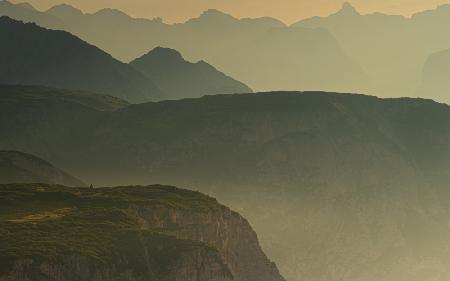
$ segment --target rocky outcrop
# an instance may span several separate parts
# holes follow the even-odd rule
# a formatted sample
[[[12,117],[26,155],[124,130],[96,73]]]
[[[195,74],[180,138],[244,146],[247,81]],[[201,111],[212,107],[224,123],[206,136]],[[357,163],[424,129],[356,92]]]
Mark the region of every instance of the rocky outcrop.
[[[187,239],[197,241],[201,241],[218,249],[221,254],[224,261],[228,266],[233,274],[235,280],[259,281],[270,280],[282,280],[274,263],[271,263],[260,248],[256,234],[252,229],[247,221],[238,214],[228,209],[223,209],[219,212],[193,213],[187,210],[181,210],[164,206],[143,206],[141,207],[134,207],[140,219],[141,225],[144,229],[163,229],[181,239]]]
[[[152,272],[153,265],[149,264],[143,271],[136,270],[135,266],[130,261],[117,259],[113,264],[107,264],[101,263],[93,259],[81,256],[68,256],[61,259],[46,260],[29,258],[25,259],[15,260],[10,271],[4,275],[0,277],[0,281],[41,281],[64,280],[76,280],[82,281],[86,280],[95,281],[121,281],[125,280],[134,281],[221,281],[233,281],[233,276],[221,260],[220,256],[216,252],[205,249],[199,249],[191,252],[184,253],[174,261],[170,268],[166,271],[157,275]]]
[[[139,281],[284,281],[274,264],[270,262],[260,248],[256,235],[246,220],[238,214],[219,204],[216,200],[196,192],[191,192],[163,186],[103,188],[95,190],[33,184],[28,185],[0,185],[0,238],[0,281],[30,281],[73,280],[118,281],[122,280]],[[24,207],[19,213],[14,211],[19,205]]]

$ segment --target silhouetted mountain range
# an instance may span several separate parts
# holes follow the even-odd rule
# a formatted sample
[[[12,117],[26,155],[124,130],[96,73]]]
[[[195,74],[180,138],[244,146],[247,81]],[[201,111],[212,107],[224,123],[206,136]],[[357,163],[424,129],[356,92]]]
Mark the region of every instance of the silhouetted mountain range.
[[[111,95],[125,99],[132,102],[143,102],[153,100],[198,97],[207,94],[248,93],[253,91],[245,85],[227,76],[205,62],[191,63],[184,60],[180,53],[174,50],[159,48],[132,62],[132,66],[120,62],[114,59],[109,55],[66,32],[49,30],[30,24],[25,24],[3,16],[0,20],[0,34],[7,42],[0,47],[4,55],[1,60],[0,77],[0,83],[13,84],[44,85],[53,87],[82,90]]]
[[[370,281],[381,280],[447,280],[450,276],[447,261],[450,257],[447,251],[450,214],[448,189],[450,160],[448,137],[450,133],[450,107],[427,100],[417,99],[381,99],[369,96],[313,92],[301,93],[269,93],[209,96],[197,99],[131,105],[108,111],[99,111],[73,98],[61,100],[57,95],[37,94],[32,100],[18,87],[13,94],[4,95],[12,89],[0,89],[0,149],[22,150],[37,154],[97,185],[110,184],[161,182],[196,188],[213,195],[248,217],[258,233],[267,252],[277,263],[288,280]],[[33,102],[38,96],[43,102]]]
[[[151,78],[166,95],[166,98],[173,98],[177,99],[181,98],[198,97],[208,94],[252,93],[252,91],[249,87],[225,75],[204,61],[200,61],[196,63],[191,63],[185,60],[180,53],[172,49],[157,47],[145,55],[131,62],[130,65]]]
[[[12,4],[3,0],[0,4],[0,14],[33,22],[58,31],[0,16],[0,83],[50,86],[0,86],[0,150],[29,152],[98,185],[161,183],[194,188],[215,196],[247,217],[261,237],[262,246],[277,263],[289,281],[309,281],[449,280],[450,183],[450,106],[429,100],[408,98],[384,99],[371,96],[314,92],[281,92],[197,97],[207,94],[250,92],[250,88],[227,75],[237,78],[256,89],[318,89],[332,91],[372,91],[379,95],[396,96],[416,93],[449,102],[450,42],[446,27],[450,25],[450,4],[417,14],[410,18],[380,14],[363,15],[347,2],[336,14],[303,20],[289,27],[272,18],[240,19],[216,10],[208,10],[198,17],[181,24],[166,24],[160,19],[135,19],[120,11],[104,9],[90,15],[67,5],[59,5],[43,13],[26,4]],[[140,57],[127,65],[65,31],[70,32],[125,61]],[[245,251],[236,251],[231,264],[238,267],[240,258],[252,264]],[[282,279],[267,260],[263,259],[264,267],[278,279]],[[218,245],[227,245],[230,240],[219,234]],[[2,161],[6,171],[11,171],[11,160]],[[251,270],[251,278],[258,281],[258,270]],[[162,99],[187,98],[182,100],[153,102]],[[220,276],[227,280],[231,277],[219,270]],[[38,161],[22,155],[29,162]],[[15,165],[21,176],[23,168]]]
[[[166,46],[178,50],[190,61],[206,60],[222,71],[257,90],[300,89],[312,89],[351,92],[369,92],[383,96],[402,96],[415,94],[420,86],[424,64],[431,54],[450,48],[450,40],[446,33],[446,28],[450,23],[450,5],[442,5],[435,9],[418,13],[409,18],[378,13],[363,15],[347,2],[339,12],[326,17],[315,17],[298,22],[289,27],[273,18],[239,19],[216,10],[208,10],[198,17],[181,24],[166,24],[160,19],[135,19],[117,10],[105,9],[93,14],[87,14],[67,5],[56,6],[45,12],[36,11],[22,6],[7,3],[0,6],[0,13],[28,21],[36,21],[46,27],[55,28],[55,24],[43,19],[51,17],[62,23],[61,28],[69,31],[125,61],[141,56],[157,46]],[[432,97],[442,98],[442,94]]]
[[[66,32],[45,29],[33,24],[27,24],[4,17],[0,17],[0,38],[3,38],[0,51],[4,55],[0,56],[0,83],[7,84],[18,84],[41,85],[94,92],[113,95],[134,102],[140,102],[161,99],[162,93],[149,79],[128,65],[116,60],[106,53]]]
[[[67,29],[68,27],[58,18],[47,13],[38,11],[28,3],[14,4],[4,0],[0,2],[0,16],[7,16],[11,18],[18,19],[27,22],[33,22],[37,24],[48,28],[55,29]]]
[[[422,73],[422,78],[421,85],[419,89],[417,94],[421,96],[436,98],[450,104],[450,81],[449,77],[450,71],[450,49],[438,52],[431,55],[427,60]]]
[[[421,73],[428,56],[435,52],[450,48],[450,39],[445,34],[450,21],[450,5],[442,5],[435,9],[418,13],[409,18],[399,16],[376,13],[365,15],[358,13],[354,7],[347,3],[343,7],[341,11],[327,17],[315,17],[301,21],[293,25],[294,27],[325,28],[333,34],[352,59],[359,63],[370,77],[373,84],[373,93],[384,96],[414,95],[421,82]],[[436,98],[443,98],[442,94],[432,96]],[[448,101],[448,97],[443,100]]]
[[[0,151],[0,184],[11,183],[37,183],[60,184],[68,186],[74,186],[81,187],[86,185],[84,183],[70,175],[56,168],[49,163],[32,155],[16,151]]]
[[[97,46],[123,61],[128,61],[141,56],[150,50],[159,46],[169,47],[178,50],[190,61],[206,61],[232,77],[257,90],[305,90],[316,89],[348,92],[365,91],[369,89],[370,82],[361,67],[351,60],[330,33],[323,30],[299,28],[289,28],[279,21],[271,18],[245,19],[238,19],[216,10],[209,10],[198,17],[181,24],[168,25],[158,19],[150,20],[132,18],[117,10],[105,9],[93,14],[86,14],[66,4],[49,9],[46,14],[62,19],[68,31]]]

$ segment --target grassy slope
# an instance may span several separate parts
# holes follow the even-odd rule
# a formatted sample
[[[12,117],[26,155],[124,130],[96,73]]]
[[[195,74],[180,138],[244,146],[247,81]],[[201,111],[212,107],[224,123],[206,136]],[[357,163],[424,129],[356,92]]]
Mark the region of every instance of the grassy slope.
[[[65,103],[71,103],[76,104],[99,111],[107,111],[119,109],[129,105],[128,102],[119,98],[107,95],[103,95],[80,91],[53,88],[42,86],[9,85],[0,85],[0,92],[2,100],[19,103],[32,103],[45,102],[49,100],[53,100]]]
[[[199,193],[181,190],[171,187],[160,186],[103,188],[92,190],[84,188],[67,188],[62,186],[35,184],[10,184],[0,186],[0,262],[5,270],[14,259],[21,258],[55,259],[70,254],[78,254],[82,256],[89,257],[106,264],[121,256],[126,256],[137,267],[144,264],[140,255],[142,251],[142,242],[146,245],[161,270],[165,269],[173,259],[181,253],[200,247],[210,246],[189,240],[180,240],[163,233],[165,229],[145,230],[140,229],[134,210],[129,209],[130,205],[148,205],[157,204],[200,212],[220,208],[216,201]]]

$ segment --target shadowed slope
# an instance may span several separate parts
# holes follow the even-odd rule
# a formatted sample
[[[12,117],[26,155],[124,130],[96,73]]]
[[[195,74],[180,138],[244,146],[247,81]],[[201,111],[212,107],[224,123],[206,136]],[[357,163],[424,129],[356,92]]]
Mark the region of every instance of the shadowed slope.
[[[26,3],[14,4],[6,0],[2,0],[0,3],[0,16],[6,16],[12,18],[21,20],[27,22],[33,22],[39,25],[44,26],[48,28],[66,30],[70,28],[65,25],[63,20],[55,16],[42,12],[35,10],[30,4]]]
[[[450,275],[448,261],[450,206],[448,189],[450,162],[450,107],[424,99],[381,99],[370,96],[313,92],[299,93],[277,92],[269,93],[208,96],[201,98],[132,105],[113,111],[102,112],[63,103],[53,107],[44,107],[10,98],[0,100],[0,132],[9,132],[0,138],[2,148],[44,153],[46,158],[92,182],[103,183],[136,183],[157,182],[194,187],[214,195],[248,217],[260,236],[263,246],[289,280],[336,281],[421,280],[447,280]],[[69,115],[59,112],[72,107]],[[12,129],[9,122],[16,124]]]
[[[37,183],[60,184],[68,186],[85,186],[84,183],[70,175],[56,168],[49,163],[32,155],[15,151],[0,151],[0,183]]]
[[[370,82],[361,67],[349,58],[348,54],[338,44],[331,34],[322,30],[293,28],[288,27],[278,20],[266,17],[254,19],[239,19],[216,10],[211,9],[185,23],[169,25],[164,23],[159,19],[150,20],[133,18],[117,10],[106,9],[92,14],[83,13],[75,8],[66,5],[53,7],[47,13],[62,19],[69,26],[69,30],[81,38],[105,50],[123,61],[128,61],[140,56],[158,46],[166,46],[178,50],[190,61],[205,61],[255,90],[323,90],[345,92],[366,92],[370,87]]]
[[[118,61],[99,49],[82,41],[76,37],[66,32],[48,30],[32,24],[25,24],[6,17],[0,17],[0,38],[3,38],[0,50],[3,54],[0,59],[0,82],[6,84],[21,84],[42,85],[55,87],[89,91],[116,96],[134,102],[140,102],[159,99],[161,95],[160,90],[146,77],[131,67]]]
[[[149,77],[166,93],[166,97],[171,99],[200,97],[207,94],[251,93],[253,91],[242,83],[233,79],[220,72],[212,66],[203,61],[192,63],[185,60],[179,52],[171,49],[158,47],[154,49],[145,55],[131,62],[130,65]]]

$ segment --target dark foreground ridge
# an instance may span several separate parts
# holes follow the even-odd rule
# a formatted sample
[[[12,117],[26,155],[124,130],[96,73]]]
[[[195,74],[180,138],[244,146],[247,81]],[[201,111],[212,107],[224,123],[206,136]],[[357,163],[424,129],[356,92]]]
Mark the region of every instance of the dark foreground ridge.
[[[252,280],[283,281],[275,265],[268,260],[259,246],[256,235],[247,222],[240,215],[221,205],[214,199],[199,193],[161,185],[90,189],[86,188],[69,188],[55,185],[33,184],[0,185],[0,281],[39,280],[111,280],[156,280],[211,281]]]

